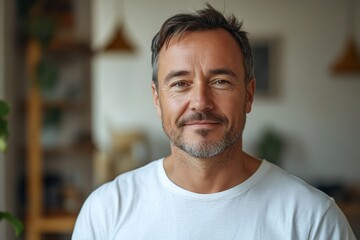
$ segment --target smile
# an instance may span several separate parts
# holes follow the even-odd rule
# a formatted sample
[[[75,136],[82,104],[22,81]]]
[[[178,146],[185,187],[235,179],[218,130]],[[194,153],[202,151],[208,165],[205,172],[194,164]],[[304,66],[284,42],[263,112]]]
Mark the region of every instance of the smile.
[[[186,125],[209,125],[220,124],[219,122],[211,121],[189,121],[184,124]]]
[[[226,118],[215,114],[210,112],[202,113],[204,112],[197,112],[185,117],[181,119],[176,123],[179,128],[186,126],[198,126],[207,127],[205,126],[211,127],[216,125],[221,124],[227,125],[228,122]]]
[[[190,121],[184,124],[185,127],[195,127],[206,128],[210,128],[216,126],[220,124],[219,122],[211,121]]]

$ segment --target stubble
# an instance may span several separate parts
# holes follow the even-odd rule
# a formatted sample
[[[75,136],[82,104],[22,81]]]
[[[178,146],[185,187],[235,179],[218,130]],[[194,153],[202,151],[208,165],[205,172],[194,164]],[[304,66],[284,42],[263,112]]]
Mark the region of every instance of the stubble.
[[[164,131],[167,135],[174,146],[184,151],[191,156],[197,158],[210,158],[219,155],[223,153],[230,148],[236,143],[242,139],[242,133],[245,125],[246,119],[246,115],[244,112],[244,119],[241,128],[236,130],[234,126],[228,128],[229,121],[224,117],[215,114],[210,112],[202,113],[203,112],[198,112],[179,120],[176,125],[176,128],[169,130],[165,127],[162,120],[162,124]],[[212,130],[208,129],[197,129],[195,132],[202,140],[196,142],[186,141],[184,138],[184,127],[186,126],[186,122],[194,120],[199,120],[197,121],[206,120],[215,121],[219,123],[219,124],[223,124],[226,130],[223,135],[219,140],[209,140],[208,136]]]

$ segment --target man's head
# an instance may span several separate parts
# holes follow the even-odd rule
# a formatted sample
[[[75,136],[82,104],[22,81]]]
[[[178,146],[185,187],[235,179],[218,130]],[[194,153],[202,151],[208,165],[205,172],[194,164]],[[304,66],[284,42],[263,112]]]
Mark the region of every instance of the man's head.
[[[209,4],[207,4],[207,8],[200,10],[193,14],[189,13],[177,14],[165,21],[160,30],[153,39],[151,48],[152,52],[152,64],[153,74],[152,79],[156,87],[158,87],[158,60],[160,51],[163,47],[167,47],[168,43],[173,37],[177,36],[182,37],[180,36],[186,32],[212,30],[222,28],[231,34],[239,45],[243,55],[245,72],[245,84],[247,84],[250,80],[254,78],[254,62],[252,52],[246,32],[241,29],[243,23],[238,21],[234,15],[227,18],[221,13],[215,9]]]
[[[251,50],[245,32],[239,32],[240,24],[234,24],[238,27],[235,33],[228,31],[232,25],[219,13],[208,5],[207,9],[199,11],[199,15],[187,14],[170,18],[165,24],[170,23],[174,26],[166,31],[168,37],[162,37],[162,32],[155,37],[154,46],[158,45],[158,51],[153,57],[156,78],[152,85],[154,102],[162,122],[163,128],[171,142],[172,152],[184,153],[197,158],[211,158],[226,152],[242,151],[242,134],[245,124],[246,114],[250,112],[253,99],[255,82],[252,72],[252,63]],[[192,27],[186,27],[174,32],[172,28],[177,28],[175,18],[182,18],[181,24]],[[221,27],[208,27],[199,29],[198,25],[203,26],[209,26],[208,22],[220,22],[216,26],[227,26],[227,28]],[[233,34],[240,37],[242,42],[246,43],[244,48]],[[249,62],[245,64],[245,54]],[[232,23],[236,23],[236,19],[232,18]],[[199,20],[194,22],[194,18]],[[251,66],[249,71],[246,69]]]

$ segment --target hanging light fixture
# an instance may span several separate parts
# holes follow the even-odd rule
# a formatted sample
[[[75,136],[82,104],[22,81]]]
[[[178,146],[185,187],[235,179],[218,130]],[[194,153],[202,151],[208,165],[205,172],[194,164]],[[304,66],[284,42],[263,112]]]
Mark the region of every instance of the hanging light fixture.
[[[129,39],[125,33],[124,21],[120,15],[116,13],[116,21],[114,31],[110,38],[108,42],[101,51],[104,52],[131,52],[131,53],[135,52],[135,47],[131,41]],[[124,13],[123,3],[118,9],[121,9],[121,12]],[[121,2],[116,0],[115,0],[117,2]]]
[[[356,9],[354,5],[355,1],[353,0],[348,0],[347,13],[347,30],[348,34],[346,43],[342,53],[339,58],[335,60],[334,64],[331,67],[332,72],[335,74],[360,74],[360,55],[358,49],[356,45],[355,32],[354,34],[355,11]]]
[[[345,47],[342,54],[339,59],[336,60],[335,64],[333,64],[332,68],[332,72],[336,74],[347,73],[360,73],[360,56],[354,39],[353,38],[349,38],[346,43]]]
[[[135,47],[133,45],[128,39],[124,33],[124,28],[120,26],[118,26],[113,36],[106,46],[104,47],[103,51],[122,51],[133,52],[135,51]]]

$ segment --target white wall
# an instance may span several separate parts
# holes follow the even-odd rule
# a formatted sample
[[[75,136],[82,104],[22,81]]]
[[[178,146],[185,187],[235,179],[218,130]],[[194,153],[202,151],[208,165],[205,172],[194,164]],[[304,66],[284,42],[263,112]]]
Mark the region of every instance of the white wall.
[[[348,182],[355,181],[360,182],[360,149],[359,144],[360,124],[360,76],[333,76],[329,70],[330,65],[340,53],[344,44],[346,35],[346,1],[331,0],[299,1],[275,0],[271,1],[259,0],[213,0],[209,3],[218,8],[234,14],[244,21],[245,29],[254,37],[264,36],[280,38],[281,44],[279,64],[281,70],[279,74],[281,94],[276,98],[260,98],[256,99],[244,133],[245,149],[254,153],[254,144],[265,126],[271,125],[283,134],[287,142],[283,167],[289,171],[308,180],[339,180]],[[108,0],[93,0],[93,40],[94,48],[104,45],[114,24],[116,12],[121,16],[126,31],[138,48],[136,55],[124,54],[104,54],[96,56],[93,63],[94,85],[94,127],[97,144],[103,149],[107,148],[109,141],[109,129],[118,128],[144,128],[151,137],[153,149],[153,159],[168,153],[168,142],[162,131],[160,122],[156,115],[152,102],[150,85],[151,81],[150,48],[151,39],[165,19],[180,11],[192,11],[203,6],[205,1],[148,0],[124,1]],[[355,27],[358,46],[360,47],[360,3],[357,3],[356,10],[357,15]]]

